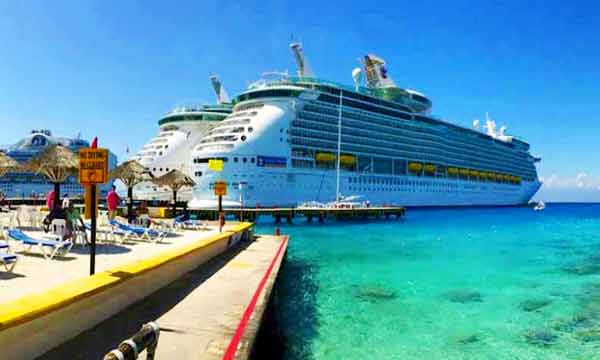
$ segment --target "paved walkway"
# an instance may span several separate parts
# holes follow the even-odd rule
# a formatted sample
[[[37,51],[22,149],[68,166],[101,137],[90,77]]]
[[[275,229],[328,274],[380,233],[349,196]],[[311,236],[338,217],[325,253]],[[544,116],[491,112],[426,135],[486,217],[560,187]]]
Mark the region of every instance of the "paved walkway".
[[[261,236],[246,249],[229,261],[226,265],[198,287],[176,306],[157,320],[160,327],[164,329],[160,336],[157,359],[221,359],[239,325],[241,319],[258,287],[274,259],[275,263],[262,293],[261,292],[254,312],[242,339],[241,348],[249,351],[259,325],[283,255],[275,259],[283,238],[272,236]]]
[[[231,339],[238,329],[242,318],[262,282],[264,289],[259,294],[255,307],[243,332],[239,348],[238,359],[244,359],[248,354],[257,331],[285,251],[284,237],[260,235],[252,242],[243,244],[216,258],[139,303],[128,308],[119,314],[46,354],[40,359],[100,359],[120,342],[134,334],[145,322],[156,321],[161,329],[156,359],[222,359]],[[264,276],[271,267],[270,277]]]

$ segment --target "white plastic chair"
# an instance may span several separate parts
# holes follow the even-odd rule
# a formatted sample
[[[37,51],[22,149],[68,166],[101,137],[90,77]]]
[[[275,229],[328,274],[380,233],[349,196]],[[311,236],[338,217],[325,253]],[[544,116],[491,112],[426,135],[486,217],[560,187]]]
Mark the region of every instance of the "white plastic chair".
[[[66,234],[68,233],[67,224],[65,219],[53,219],[50,226],[52,233],[53,233],[61,238],[59,239],[63,239]]]

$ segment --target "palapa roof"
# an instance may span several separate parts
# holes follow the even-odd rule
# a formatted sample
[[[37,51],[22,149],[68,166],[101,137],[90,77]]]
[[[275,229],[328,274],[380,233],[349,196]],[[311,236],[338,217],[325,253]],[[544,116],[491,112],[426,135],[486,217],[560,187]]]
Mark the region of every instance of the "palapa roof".
[[[61,183],[66,181],[67,177],[78,174],[79,160],[78,155],[62,145],[51,145],[30,160],[24,167],[30,171],[42,174],[51,182],[56,183]]]
[[[7,173],[12,171],[18,169],[20,166],[18,162],[2,152],[0,152],[0,176],[2,176]]]
[[[132,187],[141,182],[147,181],[151,181],[153,177],[150,171],[145,167],[138,162],[134,160],[130,160],[121,164],[115,168],[110,172],[110,179],[117,179],[121,181],[128,187]]]
[[[188,186],[194,186],[195,184],[194,180],[183,172],[174,169],[163,175],[153,180],[154,183],[160,186],[166,186],[170,188],[174,191],[177,191],[183,187]]]

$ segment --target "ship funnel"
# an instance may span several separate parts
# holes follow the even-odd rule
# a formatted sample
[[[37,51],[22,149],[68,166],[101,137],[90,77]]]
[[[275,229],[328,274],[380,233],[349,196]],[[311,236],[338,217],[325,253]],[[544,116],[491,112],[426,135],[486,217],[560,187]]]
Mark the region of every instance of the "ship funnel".
[[[358,91],[359,88],[362,81],[362,72],[360,68],[355,68],[352,72],[352,77],[355,85],[355,89]]]
[[[297,42],[290,43],[290,47],[296,60],[298,69],[297,71],[299,77],[314,77],[314,74],[305,57],[302,49],[302,45]]]
[[[372,88],[380,88],[395,87],[395,84],[392,79],[388,76],[387,71],[384,60],[372,54],[367,54],[362,60],[363,65],[365,70],[367,85]]]
[[[217,97],[217,101],[219,104],[232,102],[231,101],[226,91],[218,77],[215,75],[211,75],[210,78],[213,87]]]

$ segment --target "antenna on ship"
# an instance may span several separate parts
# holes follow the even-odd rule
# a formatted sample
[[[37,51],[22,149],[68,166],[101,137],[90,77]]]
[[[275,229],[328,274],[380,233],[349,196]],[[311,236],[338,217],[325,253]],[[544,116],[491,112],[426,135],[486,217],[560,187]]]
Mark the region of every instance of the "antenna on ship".
[[[290,46],[296,61],[298,69],[298,76],[302,78],[305,77],[314,77],[314,74],[305,57],[303,52],[301,43],[297,42],[291,42]]]
[[[218,103],[220,104],[227,103],[231,102],[231,101],[226,91],[217,75],[211,75],[210,78],[213,87],[216,94]]]

